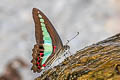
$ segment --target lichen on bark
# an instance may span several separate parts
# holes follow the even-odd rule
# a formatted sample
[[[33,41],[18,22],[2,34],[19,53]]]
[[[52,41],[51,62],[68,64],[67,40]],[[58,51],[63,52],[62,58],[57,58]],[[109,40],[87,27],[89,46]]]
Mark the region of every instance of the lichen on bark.
[[[42,75],[35,79],[36,80],[120,80],[120,34],[116,34],[118,35],[113,36],[95,44],[91,45],[86,47],[81,50],[77,51],[76,54],[73,55],[65,59],[62,63],[55,67],[44,72]]]

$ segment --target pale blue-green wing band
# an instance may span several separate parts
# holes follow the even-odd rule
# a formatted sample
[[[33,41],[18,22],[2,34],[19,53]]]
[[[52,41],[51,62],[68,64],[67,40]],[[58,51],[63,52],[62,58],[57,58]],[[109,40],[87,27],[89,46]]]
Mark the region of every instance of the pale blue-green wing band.
[[[44,44],[43,47],[44,47],[44,51],[53,51],[53,49],[52,45]]]
[[[44,41],[44,44],[48,44],[52,45],[52,42],[50,41]]]
[[[40,18],[40,22],[41,28],[43,32],[42,31],[44,43],[43,45],[44,49],[44,55],[42,61],[42,66],[48,58],[52,53],[53,51],[52,40],[48,31],[44,22],[45,22],[45,21],[39,13],[38,16]]]
[[[42,25],[40,26],[45,27],[45,24],[43,23],[40,24]]]
[[[50,37],[43,37],[44,42],[45,40],[48,41],[52,41]]]
[[[46,56],[44,56],[42,60],[42,66],[44,64],[47,59],[50,55]]]
[[[42,17],[39,13],[38,16],[39,18],[43,18]]]
[[[40,19],[40,22],[43,23],[44,23],[44,19]]]

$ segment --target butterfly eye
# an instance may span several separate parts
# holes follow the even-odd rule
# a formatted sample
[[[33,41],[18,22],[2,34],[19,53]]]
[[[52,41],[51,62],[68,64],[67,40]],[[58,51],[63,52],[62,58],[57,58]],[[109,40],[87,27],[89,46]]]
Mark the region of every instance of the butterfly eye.
[[[65,50],[69,50],[71,48],[67,45],[65,45],[64,48]]]

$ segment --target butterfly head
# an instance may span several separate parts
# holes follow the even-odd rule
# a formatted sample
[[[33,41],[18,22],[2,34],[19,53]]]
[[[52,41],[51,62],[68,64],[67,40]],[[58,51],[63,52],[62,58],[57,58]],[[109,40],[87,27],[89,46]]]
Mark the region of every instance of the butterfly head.
[[[65,45],[63,46],[64,50],[65,51],[66,51],[70,49],[70,46],[69,45]]]

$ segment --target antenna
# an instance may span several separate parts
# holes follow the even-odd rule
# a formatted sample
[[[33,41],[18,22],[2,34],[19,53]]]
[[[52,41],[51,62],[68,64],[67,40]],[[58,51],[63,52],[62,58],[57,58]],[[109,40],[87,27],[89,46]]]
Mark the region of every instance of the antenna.
[[[69,40],[67,40],[66,45],[72,40],[78,36],[79,34],[79,32],[77,32],[77,34]]]

